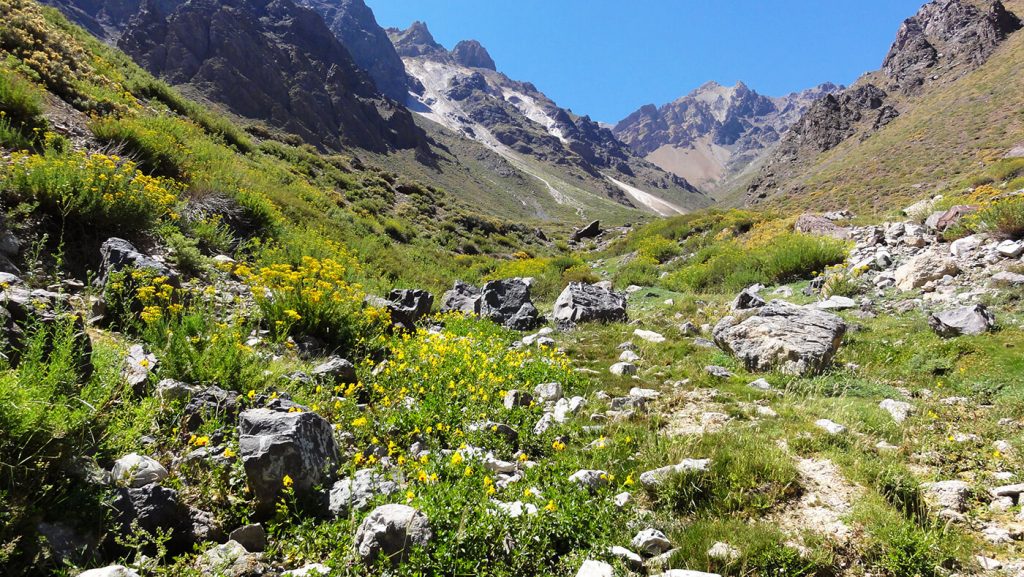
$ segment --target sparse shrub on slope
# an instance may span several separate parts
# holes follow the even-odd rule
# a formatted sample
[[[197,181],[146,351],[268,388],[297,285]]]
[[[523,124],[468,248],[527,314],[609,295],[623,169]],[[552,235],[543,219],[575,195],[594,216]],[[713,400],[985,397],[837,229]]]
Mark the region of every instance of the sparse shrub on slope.
[[[16,150],[25,150],[36,146],[41,140],[42,132],[47,126],[43,113],[42,95],[38,89],[20,75],[0,65],[0,147]]]

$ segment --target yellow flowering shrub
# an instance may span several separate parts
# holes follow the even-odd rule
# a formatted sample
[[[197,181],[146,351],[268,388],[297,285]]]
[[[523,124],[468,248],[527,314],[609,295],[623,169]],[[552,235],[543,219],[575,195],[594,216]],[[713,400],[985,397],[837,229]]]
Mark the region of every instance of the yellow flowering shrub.
[[[381,335],[389,323],[389,312],[385,309],[369,306],[364,303],[366,295],[359,284],[350,281],[358,267],[354,259],[343,256],[340,260],[304,257],[300,265],[276,264],[253,270],[245,266],[238,267],[235,272],[246,280],[252,288],[255,299],[270,330],[279,340],[289,336],[312,336],[342,350],[351,350],[362,344],[368,344]]]
[[[99,228],[107,232],[143,231],[151,229],[161,220],[178,218],[177,207],[182,186],[173,180],[148,176],[139,171],[132,161],[113,155],[87,154],[81,151],[65,154],[49,151],[41,155],[16,153],[0,167],[0,195],[14,202],[36,202],[44,212],[84,226]]]

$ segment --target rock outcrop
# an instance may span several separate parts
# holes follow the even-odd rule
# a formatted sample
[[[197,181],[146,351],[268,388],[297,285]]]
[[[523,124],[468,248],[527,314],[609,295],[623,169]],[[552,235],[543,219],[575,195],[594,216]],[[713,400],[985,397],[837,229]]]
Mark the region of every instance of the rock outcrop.
[[[434,536],[427,517],[423,513],[409,506],[397,504],[389,504],[374,509],[364,520],[357,531],[355,537],[356,552],[365,563],[372,565],[382,558],[388,559],[392,564],[397,564],[407,558],[414,547],[423,547],[428,545]]]
[[[554,303],[553,319],[560,327],[567,328],[579,323],[594,322],[618,322],[625,321],[627,317],[626,308],[626,298],[624,294],[617,293],[602,286],[583,283],[570,283],[563,291]]]
[[[481,43],[475,40],[466,40],[458,42],[451,52],[451,55],[455,62],[463,66],[471,68],[481,68],[496,71],[496,64],[486,49]]]
[[[828,368],[841,343],[847,327],[844,321],[835,315],[812,308],[799,306],[777,300],[761,308],[745,319],[731,316],[722,319],[713,329],[714,338],[719,347],[737,357],[749,371],[767,371],[775,369],[790,374],[804,375],[820,373]]]

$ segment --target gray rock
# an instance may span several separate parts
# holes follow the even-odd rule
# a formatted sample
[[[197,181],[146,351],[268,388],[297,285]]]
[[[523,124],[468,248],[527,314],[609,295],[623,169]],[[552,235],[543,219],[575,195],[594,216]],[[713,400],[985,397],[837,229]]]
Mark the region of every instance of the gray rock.
[[[353,511],[360,512],[366,510],[377,495],[390,495],[399,491],[398,484],[372,469],[364,469],[356,472],[353,478],[339,480],[334,484],[329,493],[329,512],[336,517],[346,517]]]
[[[748,371],[766,371],[777,369],[788,374],[804,375],[821,373],[829,366],[848,328],[842,319],[829,313],[780,301],[773,301],[744,320],[728,316],[715,326],[713,333],[717,345],[743,362]]]
[[[843,310],[857,308],[857,303],[853,299],[842,296],[832,296],[825,300],[817,302],[811,305],[815,308],[822,310]]]
[[[595,490],[609,485],[608,472],[601,470],[580,470],[568,477],[570,481],[584,488]]]
[[[153,483],[159,483],[168,476],[168,471],[157,461],[147,456],[143,456],[136,453],[132,453],[116,460],[110,474],[115,482],[130,487],[137,488]]]
[[[637,368],[634,364],[626,362],[620,362],[612,365],[609,370],[612,374],[620,376],[631,376],[637,374]]]
[[[397,504],[390,504],[375,508],[363,521],[355,534],[355,549],[360,558],[368,565],[373,565],[379,558],[385,558],[395,565],[407,559],[413,548],[427,546],[433,537],[428,518],[421,512],[409,506]]]
[[[896,422],[900,423],[904,422],[914,409],[913,405],[908,403],[891,399],[886,399],[880,402],[879,407],[889,413]]]
[[[993,275],[990,279],[990,283],[996,285],[1001,285],[1017,287],[1018,286],[1024,286],[1024,274],[1020,274],[1007,271],[1002,271]]]
[[[767,303],[760,295],[748,288],[740,292],[730,305],[731,310],[736,311],[747,310],[764,307]]]
[[[672,548],[672,544],[664,533],[653,528],[649,528],[639,532],[632,540],[631,543],[633,548],[648,556],[652,556],[659,555],[666,552]]]
[[[434,296],[427,291],[419,289],[405,289],[403,290],[392,290],[389,295],[387,307],[391,314],[392,324],[405,330],[410,331],[415,330],[416,322],[429,315],[434,303]]]
[[[230,539],[227,543],[210,548],[197,559],[197,564],[202,574],[207,575],[215,575],[225,577],[244,577],[260,573],[266,569],[262,561],[262,556],[257,553],[248,551],[243,545],[236,541]]]
[[[974,251],[983,245],[988,238],[984,235],[976,234],[960,238],[950,243],[949,249],[951,256],[962,259],[968,256]]]
[[[647,342],[658,344],[665,342],[666,338],[659,333],[652,331],[640,329],[634,329],[633,335]]]
[[[281,574],[281,577],[330,577],[333,573],[329,567],[325,565],[317,563],[313,563],[311,564],[307,564],[300,568],[287,571]]]
[[[600,221],[596,220],[590,223],[586,226],[580,229],[575,230],[573,234],[570,237],[570,241],[577,242],[584,239],[595,238],[601,234]]]
[[[614,570],[612,566],[604,562],[592,560],[585,560],[582,564],[575,577],[614,577]]]
[[[146,382],[151,372],[156,368],[158,361],[155,355],[146,352],[142,345],[133,345],[130,348],[122,369],[122,376],[130,387],[138,387]]]
[[[999,255],[1008,258],[1016,258],[1024,254],[1024,243],[1018,241],[1006,240],[997,245],[996,250]]]
[[[196,388],[188,384],[170,379],[164,379],[158,383],[154,392],[154,396],[166,403],[182,401],[188,400],[195,391]]]
[[[633,570],[639,570],[643,569],[643,558],[635,552],[620,546],[613,546],[609,548],[609,553],[611,556],[621,560]]]
[[[324,468],[336,466],[339,459],[339,452],[330,423],[315,413],[309,412],[289,413],[277,412],[267,409],[251,409],[241,413],[239,417],[239,450],[249,485],[261,506],[272,505],[282,487],[282,481],[286,475],[292,479],[295,493],[306,493],[325,479]]]
[[[558,326],[565,328],[581,323],[592,322],[623,322],[627,319],[625,295],[596,285],[575,282],[569,284],[561,293],[555,302],[552,316]]]
[[[653,577],[722,577],[718,574],[690,570],[672,569],[656,575],[651,576]]]
[[[629,350],[625,350],[619,355],[618,360],[621,362],[631,363],[635,363],[641,359],[639,355],[633,351]]]
[[[127,269],[136,269],[149,271],[155,275],[165,277],[172,286],[180,286],[179,276],[166,265],[150,256],[140,252],[128,241],[117,238],[110,238],[101,245],[101,262],[99,267],[97,281],[99,286],[105,286],[109,279],[110,274]]]
[[[724,367],[713,365],[708,366],[704,367],[705,371],[710,375],[717,378],[726,379],[731,378],[735,375],[730,371]]]
[[[951,258],[941,255],[935,250],[926,250],[913,257],[907,262],[895,270],[895,284],[900,290],[907,291],[922,287],[929,282],[939,280],[946,276],[955,276],[959,274],[960,270],[956,262]]]
[[[481,310],[481,293],[480,289],[461,281],[456,281],[453,288],[445,293],[442,298],[441,308],[442,312],[460,312],[469,315],[479,315]]]
[[[647,490],[654,490],[663,483],[676,475],[706,471],[710,464],[710,459],[684,459],[680,463],[644,472],[639,477],[640,484]]]
[[[517,407],[529,407],[534,401],[534,397],[530,393],[513,389],[506,392],[506,393],[503,399],[503,406],[507,409],[511,410]]]
[[[826,432],[830,435],[835,436],[845,433],[847,429],[845,426],[828,419],[820,419],[815,422],[816,426]]]
[[[311,376],[321,381],[330,383],[351,384],[358,382],[356,370],[353,364],[349,361],[340,357],[332,356],[326,361],[314,368],[311,373]]]
[[[530,284],[527,280],[518,278],[491,281],[485,284],[481,292],[480,315],[513,330],[523,331],[532,330],[542,323],[542,319],[530,298]]]
[[[264,551],[267,545],[267,534],[261,524],[249,524],[236,529],[229,534],[229,540],[237,542],[244,547],[246,551],[253,552],[260,552]]]
[[[765,378],[760,378],[756,380],[749,383],[748,386],[755,389],[763,391],[769,391],[773,389],[771,385]]]
[[[929,317],[929,324],[936,333],[943,337],[948,338],[965,335],[978,335],[990,331],[995,325],[995,316],[983,305],[977,304],[972,306],[962,307],[937,313]]]
[[[925,498],[930,505],[939,510],[948,510],[960,513],[966,512],[969,507],[969,502],[972,496],[972,491],[968,483],[958,480],[948,480],[922,484]]]
[[[78,574],[78,577],[140,577],[139,573],[134,570],[122,565],[112,565],[106,567],[88,570]]]
[[[181,503],[177,491],[155,484],[150,484],[143,487],[118,489],[112,507],[115,514],[117,532],[124,537],[134,534],[137,528],[152,535],[162,532],[169,534],[168,551],[172,553],[180,553],[190,548],[195,541],[192,513],[188,507]],[[148,555],[156,554],[155,547],[148,547],[143,552]]]
[[[738,560],[742,554],[739,550],[724,542],[716,542],[707,552],[708,558],[728,563]]]
[[[544,383],[536,385],[533,392],[536,398],[543,402],[555,402],[564,396],[562,385],[557,382],[553,382],[549,383]]]

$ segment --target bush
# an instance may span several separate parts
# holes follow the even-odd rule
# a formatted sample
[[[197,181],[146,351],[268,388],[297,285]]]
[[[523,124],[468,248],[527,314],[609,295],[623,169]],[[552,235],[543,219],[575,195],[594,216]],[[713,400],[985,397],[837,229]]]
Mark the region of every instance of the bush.
[[[388,320],[387,310],[364,306],[365,294],[360,285],[350,282],[358,268],[353,258],[342,261],[330,259],[319,260],[311,257],[304,257],[300,266],[281,264],[266,266],[253,273],[243,265],[236,268],[236,274],[248,280],[267,327],[278,340],[290,336],[312,336],[343,352],[351,351],[369,346],[383,332]]]
[[[19,75],[0,66],[0,144],[10,149],[21,150],[32,148],[40,139],[40,132],[45,129],[47,124],[43,115],[43,101],[39,90],[29,82]]]
[[[181,186],[172,180],[147,176],[138,171],[134,163],[119,157],[100,154],[88,155],[82,152],[63,154],[50,151],[42,155],[15,154],[0,170],[0,194],[8,201],[37,203],[44,212],[67,223],[73,223],[85,229],[100,229],[106,234],[122,234],[150,230],[162,219],[175,220]]]
[[[678,243],[660,236],[651,236],[640,241],[638,245],[637,252],[640,257],[654,260],[660,263],[663,263],[676,256],[680,255],[682,251]]]
[[[1013,239],[1024,238],[1024,196],[1012,196],[987,203],[976,213],[967,218],[968,226],[976,232],[986,232],[1002,238]]]
[[[615,275],[615,285],[619,288],[624,288],[631,285],[644,286],[652,286],[658,281],[658,273],[657,262],[653,260],[644,258],[635,258],[622,266]]]
[[[160,116],[156,117],[124,118],[107,117],[95,120],[89,125],[96,138],[102,142],[121,147],[124,153],[136,159],[144,170],[158,175],[180,179],[186,176],[190,152],[187,145],[192,138],[183,122],[172,117]]]

